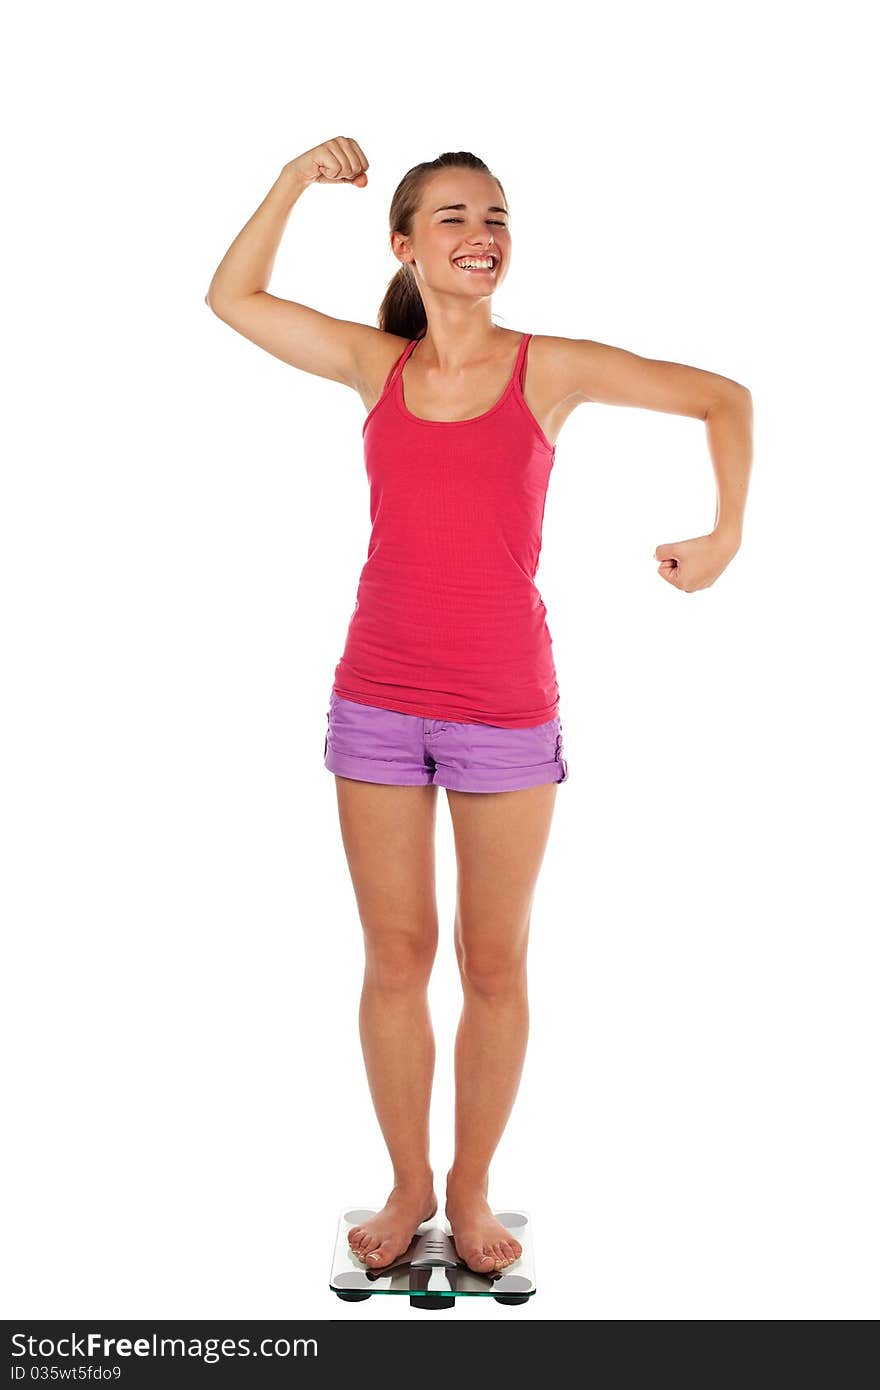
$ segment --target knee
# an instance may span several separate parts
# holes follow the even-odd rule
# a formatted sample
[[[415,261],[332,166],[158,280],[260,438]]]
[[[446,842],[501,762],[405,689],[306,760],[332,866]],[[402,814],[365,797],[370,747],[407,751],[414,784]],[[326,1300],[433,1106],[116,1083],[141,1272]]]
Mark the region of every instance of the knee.
[[[385,991],[394,993],[425,989],[430,978],[437,947],[437,931],[426,930],[416,936],[402,932],[384,932],[367,939],[365,957],[365,982]]]
[[[469,949],[460,945],[457,950],[459,969],[463,987],[485,998],[510,998],[527,994],[525,953],[507,951],[495,952]]]

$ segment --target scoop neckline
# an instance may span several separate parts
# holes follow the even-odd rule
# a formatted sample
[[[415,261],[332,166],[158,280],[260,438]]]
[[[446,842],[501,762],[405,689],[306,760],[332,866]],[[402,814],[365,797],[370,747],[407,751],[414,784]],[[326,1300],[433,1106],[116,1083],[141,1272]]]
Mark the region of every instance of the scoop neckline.
[[[500,409],[515,386],[523,344],[528,336],[524,331],[521,335],[512,373],[505,389],[500,398],[488,410],[477,416],[459,420],[430,420],[415,415],[406,404],[403,385],[403,369],[416,347],[424,339],[418,338],[413,340],[398,371],[395,384],[395,401],[398,407],[407,418],[421,425],[446,427],[472,424],[488,418]]]

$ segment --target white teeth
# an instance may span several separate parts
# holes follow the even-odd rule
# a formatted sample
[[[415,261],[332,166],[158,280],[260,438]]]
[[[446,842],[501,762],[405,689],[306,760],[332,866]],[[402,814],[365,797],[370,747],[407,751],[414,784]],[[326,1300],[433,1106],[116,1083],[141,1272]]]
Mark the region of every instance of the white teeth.
[[[491,269],[494,265],[494,258],[475,259],[467,258],[463,258],[455,261],[460,268]]]

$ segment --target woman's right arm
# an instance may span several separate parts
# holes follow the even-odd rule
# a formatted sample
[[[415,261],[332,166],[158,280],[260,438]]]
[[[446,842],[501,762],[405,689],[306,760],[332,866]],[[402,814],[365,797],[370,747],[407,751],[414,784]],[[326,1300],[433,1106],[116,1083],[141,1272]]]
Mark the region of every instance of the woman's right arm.
[[[312,183],[353,183],[358,187],[366,186],[368,162],[356,141],[340,136],[318,146],[286,164],[262,203],[234,240],[214,274],[205,301],[218,317],[252,342],[293,367],[359,389],[378,339],[387,337],[375,327],[327,316],[309,307],[271,295],[267,290],[280,240],[294,204]]]

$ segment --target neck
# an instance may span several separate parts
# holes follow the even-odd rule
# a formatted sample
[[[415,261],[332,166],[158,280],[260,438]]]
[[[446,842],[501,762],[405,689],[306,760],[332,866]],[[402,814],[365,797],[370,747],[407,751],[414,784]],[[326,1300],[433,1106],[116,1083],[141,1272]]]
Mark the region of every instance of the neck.
[[[430,322],[424,336],[413,350],[411,356],[418,355],[422,367],[434,368],[452,374],[470,366],[483,364],[498,357],[501,344],[508,335],[509,330],[496,328],[493,324],[472,323],[458,326]]]

